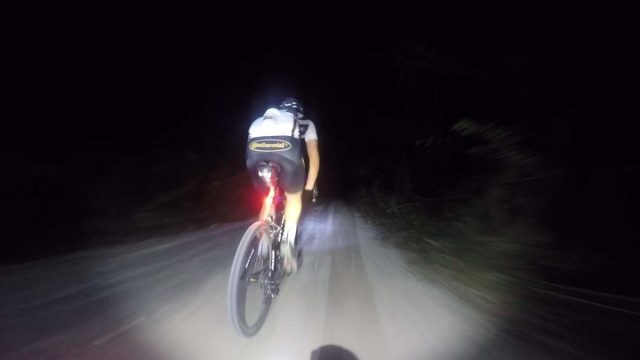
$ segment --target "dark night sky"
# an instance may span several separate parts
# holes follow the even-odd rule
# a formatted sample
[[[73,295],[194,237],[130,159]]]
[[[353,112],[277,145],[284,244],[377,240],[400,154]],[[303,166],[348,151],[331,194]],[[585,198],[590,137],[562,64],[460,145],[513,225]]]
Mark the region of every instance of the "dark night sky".
[[[168,8],[124,9],[33,9],[11,27],[5,50],[10,115],[3,123],[3,155],[11,174],[4,179],[11,204],[26,207],[25,199],[16,188],[35,173],[62,167],[61,182],[77,181],[78,172],[98,171],[104,165],[134,154],[156,151],[160,146],[176,152],[186,150],[239,160],[246,131],[253,118],[288,94],[300,97],[319,128],[326,167],[336,169],[361,160],[362,152],[352,150],[359,143],[372,143],[389,137],[388,119],[396,115],[391,126],[403,136],[416,136],[412,129],[403,129],[399,109],[406,96],[432,96],[409,90],[396,79],[404,77],[438,87],[443,104],[463,99],[455,115],[495,119],[511,125],[523,125],[533,132],[534,147],[566,168],[616,163],[616,169],[635,169],[629,115],[621,109],[631,95],[625,94],[628,27],[620,8],[584,5],[544,5],[514,1],[449,3],[419,10],[376,9],[346,11],[333,8],[211,10],[186,12]],[[416,63],[411,73],[402,73],[399,64]],[[420,67],[434,76],[420,79]],[[492,89],[492,101],[487,101],[487,89]],[[67,188],[60,197],[74,193]]]
[[[330,108],[322,120],[328,123],[340,113],[359,114],[359,108],[384,99],[375,99],[368,90],[376,81],[367,62],[375,54],[398,51],[392,37],[408,38],[437,56],[436,67],[442,72],[452,58],[469,72],[488,75],[495,83],[517,76],[540,84],[550,90],[571,87],[578,91],[606,93],[605,88],[612,86],[623,57],[619,50],[623,37],[618,33],[614,9],[545,6],[506,1],[498,4],[452,5],[418,11],[340,12],[329,9],[305,9],[294,15],[277,10],[227,13],[217,10],[197,17],[184,13],[167,14],[168,9],[130,13],[90,10],[84,17],[35,17],[29,25],[14,28],[14,64],[9,73],[20,102],[21,127],[31,130],[36,123],[46,140],[53,134],[70,138],[71,143],[91,138],[130,141],[154,135],[154,131],[176,127],[193,134],[203,122],[228,124],[258,114],[267,99],[272,100],[289,87],[306,98],[312,111]]]
[[[381,53],[394,54],[398,46],[392,39],[402,37],[435,55],[436,72],[450,67],[466,76],[470,73],[490,76],[492,82],[502,82],[517,77],[540,84],[551,92],[566,88],[606,95],[616,79],[621,38],[615,27],[615,12],[611,9],[544,6],[505,1],[498,4],[453,5],[416,11],[391,11],[347,13],[326,9],[305,9],[294,15],[279,10],[226,13],[219,10],[196,17],[187,13],[168,15],[166,9],[125,14],[92,9],[84,17],[35,17],[29,26],[16,27],[14,33],[14,64],[9,73],[18,99],[20,121],[9,129],[25,135],[38,146],[63,150],[88,141],[122,141],[127,144],[156,136],[165,129],[175,129],[177,134],[189,135],[220,124],[221,129],[244,131],[242,122],[259,114],[268,101],[273,101],[290,89],[307,100],[309,110],[321,116],[326,126],[334,121],[348,127],[352,119],[363,113],[361,108],[386,99],[377,97],[369,90],[376,80],[369,64],[371,57]]]
[[[144,147],[164,134],[176,147],[210,147],[212,137],[229,142],[243,137],[248,122],[284,95],[294,94],[304,99],[309,113],[330,136],[350,135],[336,142],[354,141],[353,130],[368,131],[371,139],[389,134],[384,128],[370,125],[377,118],[397,116],[398,99],[407,96],[430,97],[417,91],[408,96],[393,65],[406,61],[427,64],[436,78],[415,80],[439,87],[444,103],[452,93],[466,98],[468,114],[499,117],[502,122],[529,122],[528,126],[554,128],[558,123],[532,123],[531,113],[558,114],[577,108],[596,117],[606,117],[611,126],[602,127],[599,119],[590,119],[582,124],[564,124],[574,137],[575,145],[590,151],[590,137],[598,135],[621,153],[618,128],[627,126],[617,104],[624,94],[617,94],[625,81],[624,24],[615,8],[538,5],[506,1],[488,3],[439,5],[419,11],[403,10],[336,11],[332,9],[312,8],[302,10],[208,11],[205,15],[162,9],[130,11],[88,10],[86,16],[35,16],[29,24],[14,28],[14,62],[9,74],[18,110],[7,131],[20,152],[54,155],[76,152],[79,145],[90,151],[103,142],[123,147]],[[500,89],[490,108],[473,105],[485,101],[487,88]],[[516,103],[518,95],[535,105],[525,108]],[[512,84],[519,84],[519,95],[511,94]],[[391,64],[391,70],[380,70],[379,63]]]

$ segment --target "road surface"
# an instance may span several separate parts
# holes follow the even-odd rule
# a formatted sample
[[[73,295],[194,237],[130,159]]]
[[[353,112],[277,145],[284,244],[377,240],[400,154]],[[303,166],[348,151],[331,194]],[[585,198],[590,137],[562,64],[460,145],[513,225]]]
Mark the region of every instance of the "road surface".
[[[238,336],[232,329],[227,312],[227,282],[232,259],[240,238],[249,222],[216,225],[176,237],[157,238],[137,243],[89,251],[1,268],[0,289],[0,359],[187,359],[458,359],[497,358],[485,349],[494,339],[499,325],[433,281],[415,275],[400,252],[384,244],[375,228],[344,205],[332,203],[318,208],[300,224],[304,259],[299,271],[288,280],[276,300],[260,333],[249,339]],[[508,350],[503,350],[500,358],[510,358]]]

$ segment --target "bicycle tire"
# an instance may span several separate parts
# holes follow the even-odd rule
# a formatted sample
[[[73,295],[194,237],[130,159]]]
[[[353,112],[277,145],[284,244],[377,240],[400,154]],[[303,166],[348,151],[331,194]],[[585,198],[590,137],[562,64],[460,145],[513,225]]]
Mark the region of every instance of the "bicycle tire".
[[[244,234],[237,249],[233,262],[230,274],[228,288],[228,310],[233,327],[238,334],[247,337],[252,337],[260,330],[265,321],[271,306],[272,298],[263,291],[261,292],[263,297],[263,306],[258,315],[256,321],[251,324],[247,323],[246,304],[247,289],[251,283],[246,279],[243,279],[247,269],[251,269],[255,262],[259,260],[257,256],[255,261],[249,259],[252,253],[257,254],[259,243],[257,236],[260,231],[268,232],[268,224],[263,221],[257,221],[250,226]],[[260,280],[256,284],[260,287]]]

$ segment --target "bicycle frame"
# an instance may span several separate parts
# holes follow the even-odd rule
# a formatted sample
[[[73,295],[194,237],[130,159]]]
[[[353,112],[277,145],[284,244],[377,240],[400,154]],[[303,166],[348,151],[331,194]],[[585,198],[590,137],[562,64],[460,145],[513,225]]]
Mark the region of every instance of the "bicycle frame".
[[[280,251],[280,245],[283,240],[283,231],[285,227],[284,208],[286,198],[283,189],[279,186],[278,179],[279,169],[277,163],[266,162],[259,164],[258,173],[269,189],[268,196],[264,199],[262,218],[250,225],[243,235],[233,260],[229,278],[228,293],[228,308],[232,324],[237,333],[243,336],[250,337],[256,334],[262,326],[269,312],[273,298],[278,295],[281,284],[286,277],[282,263]],[[247,289],[252,285],[259,285],[258,293],[262,299],[259,315],[247,321]]]
[[[270,162],[258,166],[258,173],[261,178],[269,188],[269,192],[264,204],[269,207],[269,212],[265,221],[269,225],[270,248],[270,257],[269,270],[265,285],[267,293],[272,297],[278,294],[281,277],[280,270],[280,244],[282,239],[285,222],[284,217],[284,204],[285,196],[278,182],[278,176],[279,169],[278,165],[272,162]]]

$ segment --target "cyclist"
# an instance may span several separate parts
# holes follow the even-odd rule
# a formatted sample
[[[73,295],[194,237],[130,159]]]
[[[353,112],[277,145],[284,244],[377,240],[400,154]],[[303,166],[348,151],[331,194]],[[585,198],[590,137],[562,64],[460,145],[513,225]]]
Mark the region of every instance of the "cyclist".
[[[302,193],[310,194],[314,189],[319,171],[320,159],[318,148],[318,138],[314,123],[308,119],[304,119],[303,106],[297,99],[290,97],[284,100],[278,108],[270,108],[260,117],[253,121],[249,129],[246,164],[255,186],[264,189],[264,185],[257,175],[257,166],[260,162],[269,161],[275,162],[280,166],[279,181],[286,195],[286,202],[284,214],[285,222],[281,252],[284,262],[284,269],[288,274],[297,271],[297,260],[294,252],[295,248],[295,238],[302,207]],[[309,160],[308,169],[306,169],[302,150],[303,139]],[[269,207],[264,204],[260,213],[260,219],[265,220]]]

